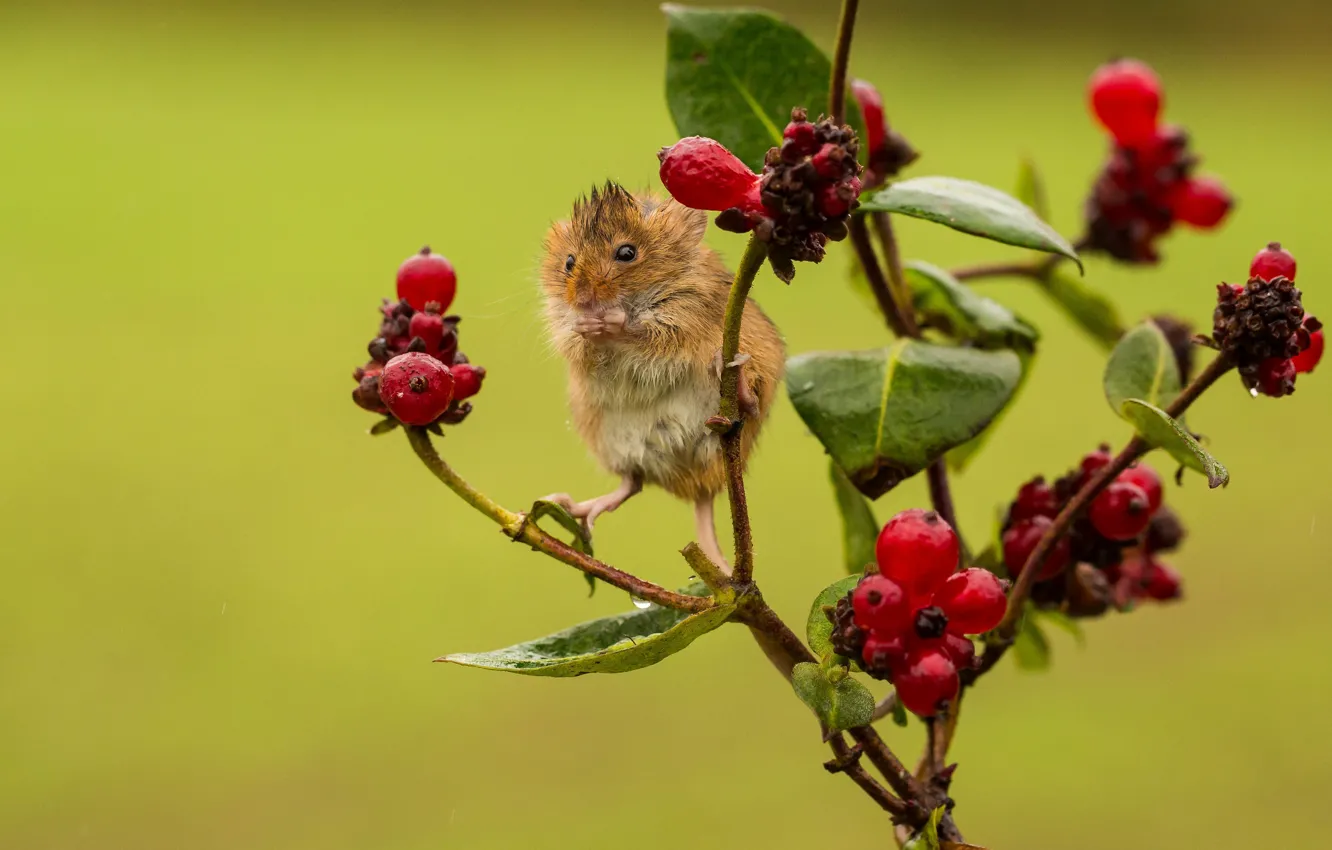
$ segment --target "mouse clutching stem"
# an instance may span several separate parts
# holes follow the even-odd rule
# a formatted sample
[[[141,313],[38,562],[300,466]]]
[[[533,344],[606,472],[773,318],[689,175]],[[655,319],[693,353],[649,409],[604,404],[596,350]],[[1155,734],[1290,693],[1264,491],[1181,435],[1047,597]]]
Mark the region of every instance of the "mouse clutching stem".
[[[552,343],[569,363],[569,393],[574,425],[603,467],[620,477],[620,486],[606,495],[578,502],[565,493],[549,496],[591,527],[599,515],[617,508],[647,485],[656,485],[693,504],[699,546],[716,564],[727,566],[716,535],[713,511],[714,496],[726,485],[721,440],[705,423],[719,412],[722,326],[732,277],[716,253],[702,244],[708,214],[669,200],[634,195],[612,182],[576,202],[569,220],[555,223],[547,235],[541,277]],[[745,306],[740,338],[741,451],[746,462],[769,410],[784,368],[784,345],[777,329],[752,299]]]

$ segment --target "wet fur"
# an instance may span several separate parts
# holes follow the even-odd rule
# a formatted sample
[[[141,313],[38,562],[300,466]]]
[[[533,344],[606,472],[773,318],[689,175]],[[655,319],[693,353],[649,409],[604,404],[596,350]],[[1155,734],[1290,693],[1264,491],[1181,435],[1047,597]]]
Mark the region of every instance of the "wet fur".
[[[547,235],[540,277],[553,346],[568,361],[570,401],[575,425],[601,464],[616,475],[641,475],[645,483],[659,485],[675,496],[696,501],[715,495],[725,484],[719,440],[707,430],[705,420],[718,412],[719,384],[713,361],[721,345],[721,327],[732,277],[716,254],[702,244],[708,214],[648,196],[636,197],[612,182],[576,202],[569,220],[556,223]],[[752,356],[744,371],[759,401],[759,415],[745,422],[742,445],[746,460],[774,398],[784,367],[784,347],[778,330],[751,299],[743,318],[740,350]],[[609,342],[593,343],[573,331],[577,305],[619,306],[628,316],[625,336]],[[625,264],[614,260],[615,248],[627,242],[638,249],[637,259]],[[575,267],[566,275],[565,261],[573,254]]]

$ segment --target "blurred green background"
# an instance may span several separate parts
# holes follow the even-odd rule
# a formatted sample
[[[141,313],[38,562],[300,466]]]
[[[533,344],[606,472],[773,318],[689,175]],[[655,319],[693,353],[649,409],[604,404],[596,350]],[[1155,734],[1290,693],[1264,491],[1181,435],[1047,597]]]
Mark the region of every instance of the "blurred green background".
[[[546,681],[430,664],[446,651],[496,648],[628,606],[625,595],[605,586],[591,600],[573,572],[507,542],[422,470],[399,435],[372,440],[348,392],[398,261],[427,241],[457,264],[465,351],[491,371],[474,416],[441,446],[462,473],[513,509],[557,488],[590,495],[609,486],[566,421],[563,366],[543,342],[533,278],[543,231],[587,187],[610,176],[638,188],[655,180],[655,150],[675,139],[662,97],[664,26],[651,2],[613,4],[242,7],[4,5],[0,10],[0,535],[0,846],[22,850],[82,848],[347,848],[812,847],[816,842],[889,847],[886,819],[845,780],[825,774],[815,723],[738,628],[724,628],[660,665],[628,676]],[[1209,493],[1196,476],[1168,495],[1195,532],[1175,563],[1187,577],[1187,602],[1091,624],[1085,649],[1057,634],[1053,672],[1023,675],[1006,662],[968,701],[958,743],[957,818],[970,839],[997,849],[1312,846],[1332,824],[1332,744],[1325,734],[1332,680],[1324,646],[1332,522],[1329,366],[1287,400],[1250,399],[1231,381],[1200,402],[1192,419],[1233,473],[1229,489]],[[1167,309],[1206,323],[1216,282],[1241,279],[1256,248],[1278,238],[1297,254],[1311,311],[1332,312],[1323,282],[1332,266],[1326,214],[1329,67],[1316,50],[1274,49],[1327,30],[1306,4],[1237,2],[1131,12],[1029,3],[1003,28],[996,13],[867,4],[852,67],[883,89],[892,119],[925,154],[915,173],[949,173],[1008,187],[1024,154],[1046,170],[1058,227],[1070,234],[1103,144],[1082,106],[1084,77],[1109,54],[1136,53],[1156,65],[1168,85],[1168,117],[1192,129],[1197,149],[1242,200],[1222,233],[1172,235],[1161,269],[1133,272],[1093,261],[1087,274],[1134,318]],[[1032,387],[956,490],[964,530],[977,537],[1022,479],[1063,470],[1095,442],[1127,437],[1099,392],[1103,355],[1021,282],[984,285],[1046,331]],[[819,448],[783,403],[751,471],[760,578],[773,604],[794,622],[840,567],[836,523]],[[795,350],[880,345],[882,326],[845,283],[845,248],[786,287],[765,275],[756,292]],[[599,526],[599,554],[667,585],[687,578],[677,551],[692,535],[689,508],[651,492]],[[1016,253],[930,225],[903,223],[905,253],[949,266]],[[789,10],[822,45],[831,42],[836,4],[823,1]],[[925,500],[915,480],[879,502],[880,516]],[[888,739],[914,759],[918,731],[887,728]],[[742,239],[714,233],[714,244],[734,260]]]

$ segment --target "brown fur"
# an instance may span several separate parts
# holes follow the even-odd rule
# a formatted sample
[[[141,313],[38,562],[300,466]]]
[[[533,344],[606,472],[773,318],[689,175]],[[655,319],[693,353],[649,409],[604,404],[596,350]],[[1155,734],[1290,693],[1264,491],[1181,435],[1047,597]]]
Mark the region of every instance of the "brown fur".
[[[724,486],[724,470],[717,438],[706,431],[704,420],[717,412],[719,384],[714,362],[721,345],[721,328],[732,277],[716,254],[702,244],[707,214],[649,196],[637,197],[610,182],[575,204],[571,219],[554,224],[547,236],[541,274],[548,323],[555,348],[568,360],[571,409],[578,432],[605,467],[620,475],[635,474],[679,497],[696,501],[714,495]],[[778,330],[751,299],[742,322],[740,351],[751,356],[743,371],[759,401],[759,415],[745,422],[742,445],[746,461],[772,404],[784,367],[784,347]],[[579,309],[622,308],[627,317],[625,333],[610,341],[591,341],[572,329]],[[628,263],[615,261],[616,247],[628,243],[637,247],[637,258]],[[576,259],[572,271],[566,274],[565,263],[570,254]]]

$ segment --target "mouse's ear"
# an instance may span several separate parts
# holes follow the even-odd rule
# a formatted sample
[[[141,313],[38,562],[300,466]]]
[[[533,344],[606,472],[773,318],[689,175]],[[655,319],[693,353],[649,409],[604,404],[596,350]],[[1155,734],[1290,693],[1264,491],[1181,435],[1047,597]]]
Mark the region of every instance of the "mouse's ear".
[[[695,210],[684,206],[671,197],[662,202],[650,201],[654,205],[649,208],[647,221],[654,235],[668,242],[693,246],[701,243],[706,232],[708,219],[708,212],[701,210]]]

